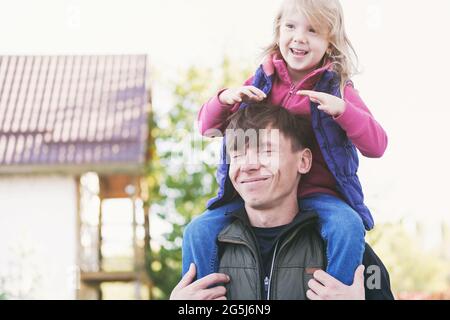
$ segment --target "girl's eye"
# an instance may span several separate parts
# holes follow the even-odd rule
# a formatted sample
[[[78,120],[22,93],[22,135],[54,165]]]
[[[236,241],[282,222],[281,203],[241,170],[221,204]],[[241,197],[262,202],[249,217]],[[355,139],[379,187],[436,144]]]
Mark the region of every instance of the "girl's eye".
[[[287,29],[290,29],[294,28],[293,24],[287,24],[285,25]]]
[[[311,28],[310,27],[309,32],[316,34],[314,33],[316,33],[315,29]]]

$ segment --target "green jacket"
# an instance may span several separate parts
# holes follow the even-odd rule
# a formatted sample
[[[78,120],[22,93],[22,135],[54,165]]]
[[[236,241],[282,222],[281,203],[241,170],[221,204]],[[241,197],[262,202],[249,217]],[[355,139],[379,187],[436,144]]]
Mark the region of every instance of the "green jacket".
[[[268,283],[263,283],[262,264],[259,247],[245,210],[241,210],[232,214],[236,219],[218,235],[219,247],[219,272],[228,274],[232,280],[226,285],[227,293],[227,299],[236,300],[260,300],[264,299],[285,300],[306,300],[307,283],[312,278],[312,274],[318,269],[326,269],[326,260],[324,243],[318,230],[318,218],[316,214],[310,211],[303,211],[295,217],[292,223],[278,238],[274,251],[271,267],[271,273]],[[265,291],[263,286],[268,286],[269,297],[263,297]]]

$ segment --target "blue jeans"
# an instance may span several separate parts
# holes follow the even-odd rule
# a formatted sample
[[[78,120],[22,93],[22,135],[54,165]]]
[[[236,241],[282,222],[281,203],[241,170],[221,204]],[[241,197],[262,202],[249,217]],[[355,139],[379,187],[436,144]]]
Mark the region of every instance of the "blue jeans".
[[[340,281],[348,285],[352,284],[355,270],[361,264],[365,246],[365,229],[361,218],[348,204],[336,197],[324,194],[318,194],[298,200],[301,210],[313,210],[318,214],[321,226],[321,234],[327,245],[327,272]],[[183,256],[182,263],[182,275],[186,273],[189,268],[190,263],[195,263],[197,270],[197,280],[211,273],[217,272],[219,264],[217,240],[218,235],[222,229],[230,223],[232,218],[228,215],[218,213],[224,211],[224,207],[219,210],[207,211],[192,221],[186,228],[184,234],[182,252]],[[241,200],[226,205],[225,211],[231,212],[244,205]]]
[[[344,201],[336,197],[325,194],[318,194],[313,196],[300,199],[300,210],[314,210],[319,216],[322,238],[326,241],[327,247],[326,251],[327,259],[327,273],[345,284],[350,285],[353,283],[354,273],[357,267],[361,264],[365,248],[365,230],[363,222],[358,213],[354,210]]]

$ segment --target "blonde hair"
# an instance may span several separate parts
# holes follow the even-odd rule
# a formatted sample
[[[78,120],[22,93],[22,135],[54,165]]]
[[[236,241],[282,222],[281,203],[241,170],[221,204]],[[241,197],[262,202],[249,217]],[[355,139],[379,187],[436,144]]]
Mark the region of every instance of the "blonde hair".
[[[322,61],[322,65],[327,62],[331,62],[333,70],[340,76],[341,93],[346,83],[357,72],[358,57],[345,31],[343,10],[338,0],[284,0],[278,12],[274,21],[274,35],[272,43],[265,48],[264,47],[263,56],[277,54],[281,55],[278,43],[280,36],[280,29],[283,16],[286,10],[293,9],[304,14],[314,29],[326,37],[330,44],[330,50],[327,50]]]

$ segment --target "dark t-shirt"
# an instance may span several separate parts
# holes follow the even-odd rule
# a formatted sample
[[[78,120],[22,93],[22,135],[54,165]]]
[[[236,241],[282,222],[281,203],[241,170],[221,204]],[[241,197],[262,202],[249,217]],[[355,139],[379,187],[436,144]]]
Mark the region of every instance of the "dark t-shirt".
[[[393,300],[394,297],[391,291],[389,275],[385,267],[380,259],[367,243],[363,257],[363,263],[366,269],[364,274],[365,276],[365,292],[366,300]],[[279,236],[290,226],[288,225],[270,228],[262,228],[252,227],[254,233],[260,250],[263,268],[262,282],[265,289],[265,296],[267,296],[267,282],[270,277],[270,270],[272,263],[275,246]]]
[[[259,245],[259,249],[261,254],[263,267],[264,272],[263,279],[267,276],[268,277],[270,273],[271,264],[275,247],[276,241],[278,237],[283,231],[287,226],[285,225],[283,226],[274,227],[270,228],[266,228],[252,227],[257,241]]]

